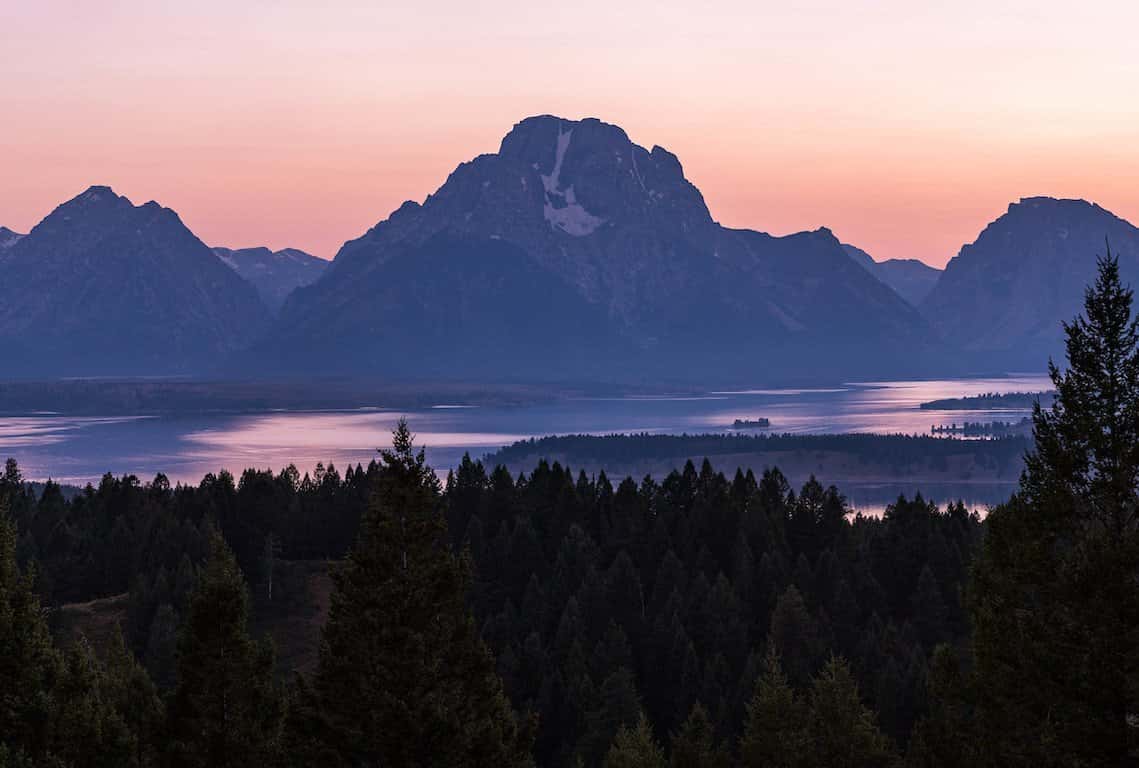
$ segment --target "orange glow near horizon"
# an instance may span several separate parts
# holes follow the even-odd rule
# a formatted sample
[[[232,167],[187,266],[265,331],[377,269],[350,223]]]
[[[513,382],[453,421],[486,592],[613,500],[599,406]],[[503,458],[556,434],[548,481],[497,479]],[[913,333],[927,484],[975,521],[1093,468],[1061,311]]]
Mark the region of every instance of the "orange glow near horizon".
[[[1086,198],[1139,223],[1139,62],[1130,39],[1139,19],[1134,3],[989,2],[966,0],[941,9],[905,1],[714,2],[697,14],[680,0],[456,3],[275,2],[179,4],[120,0],[91,4],[45,0],[32,4],[0,0],[0,82],[5,120],[0,131],[0,224],[25,232],[58,204],[93,184],[108,184],[137,203],[152,199],[173,208],[208,245],[298,247],[327,258],[408,199],[423,200],[461,162],[493,150],[513,124],[531,114],[594,117],[623,126],[636,143],[664,146],[680,158],[688,178],[702,190],[714,217],[725,224],[781,234],[824,226],[879,258],[917,258],[940,267],[1016,198],[1037,195]]]

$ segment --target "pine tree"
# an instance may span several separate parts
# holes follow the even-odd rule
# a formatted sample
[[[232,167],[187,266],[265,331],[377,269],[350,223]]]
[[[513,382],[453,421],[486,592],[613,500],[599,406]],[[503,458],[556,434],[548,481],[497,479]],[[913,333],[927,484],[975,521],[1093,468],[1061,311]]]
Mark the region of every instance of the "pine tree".
[[[606,750],[622,727],[631,727],[643,713],[640,697],[637,690],[634,676],[630,670],[622,667],[605,677],[597,691],[596,700],[584,716],[585,729],[578,751],[588,765],[596,765],[606,755]]]
[[[727,768],[730,764],[730,755],[716,737],[715,727],[703,706],[697,702],[677,733],[672,738],[669,764],[671,768]]]
[[[780,660],[773,648],[769,649],[764,661],[764,669],[757,683],[755,692],[747,705],[744,732],[739,745],[740,763],[743,768],[794,768],[801,765],[805,746],[805,725],[806,709],[795,693],[782,669]]]
[[[781,656],[782,663],[792,684],[801,687],[808,683],[820,659],[823,649],[817,623],[806,606],[800,591],[793,584],[780,596],[772,613],[767,643]]]
[[[268,642],[254,642],[247,633],[248,590],[233,554],[217,532],[211,538],[208,559],[193,595],[178,646],[177,682],[168,707],[169,761],[174,766],[208,766],[218,768],[266,764],[275,758],[284,715],[283,698],[273,681],[273,651]]]
[[[807,721],[807,765],[834,768],[878,768],[897,764],[897,757],[893,752],[886,737],[879,731],[872,712],[864,706],[859,696],[857,685],[846,663],[832,656],[812,683]]]
[[[928,565],[925,565],[922,569],[917,583],[911,596],[911,610],[916,631],[927,648],[932,647],[940,640],[947,636],[946,628],[948,613],[939,586]]]
[[[493,660],[477,634],[465,600],[468,577],[466,566],[450,549],[437,479],[421,451],[416,452],[407,424],[401,421],[395,432],[392,449],[382,451],[377,484],[355,547],[335,576],[329,619],[324,629],[317,672],[310,694],[301,694],[315,722],[306,728],[321,744],[317,751],[343,765],[419,766],[424,765],[477,766],[519,766],[529,764],[530,728],[520,728],[495,672]]]
[[[966,684],[952,649],[946,645],[939,645],[934,652],[927,681],[929,711],[916,724],[911,734],[906,755],[906,765],[910,768],[965,768],[982,763],[975,751],[976,741],[971,731]]]
[[[604,761],[604,768],[665,768],[666,764],[664,753],[654,737],[651,725],[642,711],[634,728],[624,724],[618,731]]]
[[[129,764],[134,754],[134,742],[126,723],[116,710],[109,694],[106,673],[86,641],[81,639],[64,654],[63,672],[51,693],[54,705],[52,716],[51,752],[55,762],[74,768],[99,768],[106,765],[120,766]]]
[[[1026,460],[1018,494],[987,517],[987,533],[970,590],[981,724],[990,760],[1005,765],[1123,765],[1134,760],[1135,737],[1134,714],[1139,706],[1139,484],[1139,334],[1132,313],[1132,291],[1121,284],[1117,259],[1100,259],[1098,279],[1086,293],[1083,315],[1066,325],[1068,368],[1064,372],[1050,362],[1050,373],[1058,394],[1050,411],[1037,405],[1033,414],[1035,447]]]
[[[116,627],[106,654],[106,696],[127,727],[130,741],[129,746],[130,757],[126,764],[140,768],[154,763],[164,714],[162,704],[155,685],[146,671],[127,647],[120,630]]]

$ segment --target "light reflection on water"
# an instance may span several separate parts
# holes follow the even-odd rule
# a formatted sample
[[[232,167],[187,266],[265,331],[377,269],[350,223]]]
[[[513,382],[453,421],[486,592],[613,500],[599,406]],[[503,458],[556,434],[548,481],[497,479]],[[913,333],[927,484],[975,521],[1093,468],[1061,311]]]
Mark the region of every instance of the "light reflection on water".
[[[921,411],[917,405],[928,400],[996,392],[1039,391],[1051,388],[1046,376],[1022,375],[1003,378],[850,383],[840,388],[771,390],[752,389],[694,395],[583,399],[520,406],[470,407],[462,403],[441,403],[434,407],[411,411],[374,409],[310,412],[271,412],[255,414],[209,414],[151,417],[85,418],[40,414],[0,418],[0,457],[15,456],[28,479],[52,477],[62,482],[81,483],[97,479],[103,472],[133,473],[147,480],[161,470],[174,482],[198,482],[204,474],[224,468],[237,472],[248,466],[279,469],[292,463],[305,472],[321,462],[341,468],[373,459],[377,448],[387,445],[396,420],[405,415],[433,466],[441,470],[454,466],[466,451],[477,457],[511,442],[533,436],[580,433],[694,433],[726,431],[736,419],[770,418],[771,432],[811,434],[851,432],[927,434],[933,424],[969,421],[1018,420],[1026,411]],[[848,485],[842,488],[860,509],[878,510],[899,492],[913,493],[914,488],[871,486],[862,488]],[[926,494],[938,500],[961,496],[981,506],[1002,499],[1007,489],[945,488]]]

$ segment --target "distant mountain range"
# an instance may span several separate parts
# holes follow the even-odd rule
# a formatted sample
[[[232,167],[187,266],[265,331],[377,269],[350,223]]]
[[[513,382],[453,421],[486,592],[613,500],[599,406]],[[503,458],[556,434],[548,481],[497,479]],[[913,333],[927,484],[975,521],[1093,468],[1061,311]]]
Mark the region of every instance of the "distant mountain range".
[[[203,371],[253,340],[268,326],[268,314],[253,288],[230,269],[184,226],[176,213],[151,201],[138,207],[106,187],[94,186],[57,208],[26,235],[5,249],[0,266],[0,344],[5,349],[3,374],[11,378],[32,375],[149,375]]]
[[[878,279],[890,287],[911,305],[917,307],[929,295],[940,276],[941,271],[916,259],[892,259],[881,262],[875,261],[868,253],[853,245],[843,244],[843,247],[850,256]]]
[[[1049,356],[1062,361],[1064,352],[1061,321],[1069,320],[1081,310],[1085,287],[1095,280],[1097,255],[1105,254],[1107,241],[1119,258],[1122,278],[1133,286],[1139,286],[1139,229],[1094,203],[1034,196],[1010,205],[1007,212],[987,226],[973,243],[965,246],[949,263],[934,289],[921,305],[924,313],[945,339],[971,358],[994,366],[998,361],[1012,369],[1040,369]]]
[[[1013,205],[941,272],[914,260],[878,261],[824,229],[781,237],[718,225],[675,156],[660,147],[638,147],[617,125],[544,116],[523,120],[503,139],[499,151],[462,163],[424,203],[407,202],[363,235],[346,243],[331,264],[296,250],[207,248],[172,211],[152,202],[138,207],[106,187],[94,187],[56,209],[25,237],[0,227],[0,341],[6,350],[0,377],[62,375],[148,375],[222,373],[246,377],[327,375],[476,380],[729,383],[1037,370],[1060,349],[1060,322],[1074,316],[1108,237],[1129,281],[1139,285],[1139,230],[1094,204],[1031,197]]]
[[[234,249],[214,246],[213,251],[226,264],[255,287],[267,307],[274,313],[278,312],[289,294],[296,288],[314,283],[321,275],[329,262],[299,250],[290,248],[274,252],[265,247]]]

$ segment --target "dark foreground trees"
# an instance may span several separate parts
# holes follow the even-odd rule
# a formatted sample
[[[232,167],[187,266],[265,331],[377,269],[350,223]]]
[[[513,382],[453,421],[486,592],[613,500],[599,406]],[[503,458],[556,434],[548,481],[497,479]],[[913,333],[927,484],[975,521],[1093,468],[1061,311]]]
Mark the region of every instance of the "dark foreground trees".
[[[1052,409],[1034,411],[1036,448],[1028,457],[1019,493],[989,516],[983,553],[977,565],[972,590],[977,703],[975,727],[982,736],[983,757],[990,765],[1134,766],[1139,703],[1139,449],[1139,353],[1136,321],[1132,316],[1132,292],[1121,284],[1117,262],[1109,256],[1100,262],[1099,278],[1086,295],[1084,315],[1066,327],[1069,368],[1062,372],[1052,365],[1051,372],[1058,394]]]
[[[34,572],[21,572],[16,556],[16,530],[7,513],[7,499],[0,495],[0,766],[137,766],[146,754],[132,737],[130,718],[133,703],[119,695],[130,679],[130,674],[116,665],[104,666],[87,645],[78,645],[64,653],[55,648],[34,588]]]

